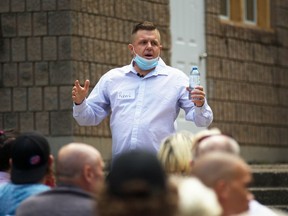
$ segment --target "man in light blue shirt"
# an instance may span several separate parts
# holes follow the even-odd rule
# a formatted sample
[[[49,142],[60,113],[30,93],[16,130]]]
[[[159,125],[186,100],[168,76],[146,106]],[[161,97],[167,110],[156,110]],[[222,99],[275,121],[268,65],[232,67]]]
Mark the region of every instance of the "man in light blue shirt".
[[[44,184],[44,181],[49,169],[53,166],[53,157],[50,153],[50,146],[46,138],[42,135],[36,132],[28,132],[20,134],[12,143],[11,156],[11,182],[5,183],[0,186],[0,215],[2,216],[15,215],[16,210],[21,202],[33,195],[46,191],[50,189],[50,187]]]
[[[87,99],[90,82],[86,80],[83,88],[77,79],[72,90],[72,99],[74,103],[73,112],[73,116],[80,125],[97,125],[106,117],[111,113],[110,124],[112,135],[112,158],[124,152],[132,150],[146,150],[157,153],[162,139],[175,132],[174,123],[178,115],[181,107],[185,112],[185,116],[186,120],[194,122],[196,126],[203,127],[209,126],[213,119],[213,113],[207,102],[204,91],[202,86],[197,86],[192,90],[187,88],[189,81],[187,76],[181,71],[166,65],[160,57],[160,52],[162,47],[159,32],[153,23],[146,21],[135,26],[132,32],[131,41],[128,47],[133,57],[131,64],[118,68],[113,69],[104,74],[92,91]]]

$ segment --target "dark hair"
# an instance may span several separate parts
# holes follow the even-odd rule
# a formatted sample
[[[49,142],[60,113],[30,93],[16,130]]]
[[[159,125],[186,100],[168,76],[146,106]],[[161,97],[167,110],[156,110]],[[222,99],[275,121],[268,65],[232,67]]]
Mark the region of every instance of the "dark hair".
[[[130,40],[132,44],[135,39],[135,37],[136,33],[140,30],[155,31],[156,31],[158,35],[159,39],[159,43],[161,40],[160,31],[158,29],[152,22],[147,21],[143,21],[143,22],[136,24],[133,29],[132,32]]]
[[[175,185],[168,183],[166,190],[161,193],[155,194],[151,196],[135,196],[119,197],[114,195],[110,193],[106,185],[102,188],[100,192],[96,197],[97,205],[95,205],[96,211],[99,215],[104,216],[158,216],[174,216],[177,210],[178,196],[177,189]],[[130,185],[135,189],[135,187],[142,188],[136,181]]]
[[[107,178],[105,185],[97,198],[97,206],[99,215],[104,216],[173,216],[176,208],[176,203],[175,192],[167,180],[166,174],[161,164],[156,155],[149,152],[137,150],[139,151],[132,151],[123,153],[115,158],[112,163],[111,169]]]
[[[135,25],[132,31],[132,35],[136,33],[137,31],[142,30],[147,30],[151,31],[157,29],[157,28],[152,22],[146,21],[144,21]]]
[[[11,150],[13,142],[15,139],[19,134],[19,132],[13,129],[10,129],[6,130],[0,130],[0,171],[8,171],[10,167],[10,165],[9,161],[11,157]]]

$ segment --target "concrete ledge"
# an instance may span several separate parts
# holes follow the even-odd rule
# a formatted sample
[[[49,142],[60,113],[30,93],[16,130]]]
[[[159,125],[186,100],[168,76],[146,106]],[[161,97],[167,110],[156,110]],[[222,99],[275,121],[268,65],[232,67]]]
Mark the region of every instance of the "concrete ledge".
[[[277,171],[277,167],[274,171],[272,169],[270,172],[266,171],[260,172],[253,172],[253,179],[254,181],[252,187],[288,187],[288,170],[285,171],[287,172],[281,171]]]
[[[288,163],[288,156],[287,158],[288,152],[288,147],[286,148],[271,147],[255,146],[241,146],[241,154],[244,159],[249,163],[266,163],[264,164],[273,163]]]
[[[251,188],[250,190],[254,195],[256,200],[265,205],[271,205],[269,206],[278,205],[287,205],[288,201],[288,189],[286,188],[282,188],[278,187],[280,188]]]
[[[60,136],[58,137],[47,137],[48,140],[50,144],[52,153],[55,157],[56,156],[59,149],[63,146],[69,143],[74,142],[78,142],[90,144],[100,151],[105,162],[111,159],[112,144],[111,139],[112,138],[106,138],[90,137],[70,136]]]

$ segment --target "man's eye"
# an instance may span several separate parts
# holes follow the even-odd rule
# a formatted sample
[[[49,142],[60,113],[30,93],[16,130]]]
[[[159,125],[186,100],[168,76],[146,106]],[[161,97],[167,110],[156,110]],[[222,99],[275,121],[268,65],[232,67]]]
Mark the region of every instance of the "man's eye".
[[[158,46],[158,42],[154,41],[153,41],[150,43],[154,46]]]

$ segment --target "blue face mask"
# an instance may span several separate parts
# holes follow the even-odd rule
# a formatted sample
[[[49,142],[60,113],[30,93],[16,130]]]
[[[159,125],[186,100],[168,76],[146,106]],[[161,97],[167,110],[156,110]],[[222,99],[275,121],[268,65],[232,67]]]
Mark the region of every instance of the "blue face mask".
[[[144,70],[149,70],[156,67],[158,63],[159,59],[159,56],[153,59],[146,59],[142,57],[135,53],[135,52],[134,50],[135,55],[134,60],[140,69],[146,71]]]

